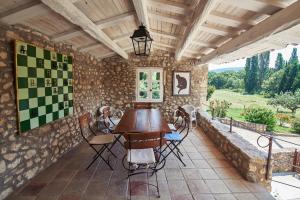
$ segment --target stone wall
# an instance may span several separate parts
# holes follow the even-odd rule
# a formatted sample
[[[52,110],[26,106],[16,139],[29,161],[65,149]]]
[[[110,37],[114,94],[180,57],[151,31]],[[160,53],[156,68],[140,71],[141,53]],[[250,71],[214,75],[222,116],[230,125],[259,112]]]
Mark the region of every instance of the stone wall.
[[[136,99],[135,93],[136,89],[135,83],[136,79],[136,69],[140,67],[152,67],[163,68],[165,74],[164,99],[163,103],[153,103],[153,106],[162,109],[165,115],[165,117],[171,119],[172,113],[177,107],[178,105],[191,104],[195,106],[199,106],[206,101],[207,85],[207,80],[208,66],[194,66],[194,61],[192,60],[176,62],[173,54],[161,51],[155,51],[155,54],[148,57],[138,57],[131,55],[128,61],[116,56],[104,59],[102,63],[106,66],[105,79],[105,87],[111,88],[105,97],[105,103],[118,107],[128,107],[132,106],[132,102]],[[172,76],[173,70],[180,71],[191,71],[191,96],[172,96]]]
[[[252,123],[250,122],[245,122],[234,120],[232,120],[232,126],[240,127],[241,128],[250,130],[261,133],[265,133],[266,132],[266,128],[267,126],[263,124]],[[225,124],[230,125],[231,121],[231,119],[227,118],[217,118],[219,121]]]
[[[125,60],[118,56],[116,56],[102,60],[98,60],[87,54],[80,53],[74,50],[68,45],[60,43],[53,43],[47,36],[23,26],[10,26],[0,25],[0,142],[0,199],[4,198],[48,166],[55,162],[65,153],[73,148],[82,141],[79,131],[79,127],[77,117],[82,113],[88,111],[94,112],[100,105],[110,105],[124,109],[132,106],[132,101],[135,100],[135,69],[138,67],[164,67],[166,74],[166,79],[164,102],[155,105],[164,111],[166,117],[168,117],[176,106],[186,104],[193,104],[198,106],[205,101],[207,80],[207,67],[192,67],[194,61],[183,61],[179,63],[175,62],[174,55],[159,51],[151,56],[140,59],[135,56],[131,55],[129,60]],[[74,56],[74,115],[53,122],[19,135],[17,128],[17,114],[14,78],[14,47],[13,42],[15,39],[22,40],[40,47],[66,54],[70,54]],[[192,70],[192,95],[183,97],[175,97],[171,95],[172,85],[172,70]]]
[[[292,172],[293,170],[293,166],[294,159],[295,149],[277,149],[272,151],[272,158],[273,172]]]
[[[215,144],[218,149],[223,153],[226,158],[240,173],[245,179],[252,182],[256,182],[260,183],[265,186],[270,187],[270,182],[265,178],[266,170],[267,153],[260,151],[254,146],[250,143],[234,132],[230,133],[227,127],[223,124],[217,120],[212,120],[208,113],[204,112],[199,112],[197,115],[198,124],[209,137]],[[272,169],[270,170],[269,177],[270,177]]]

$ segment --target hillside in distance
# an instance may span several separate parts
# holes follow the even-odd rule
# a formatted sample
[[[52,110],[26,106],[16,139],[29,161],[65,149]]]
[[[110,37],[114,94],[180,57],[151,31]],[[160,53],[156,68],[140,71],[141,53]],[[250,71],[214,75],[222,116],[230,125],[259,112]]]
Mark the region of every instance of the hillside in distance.
[[[210,70],[208,71],[213,72],[219,73],[226,72],[236,72],[240,71],[245,67],[232,67],[228,68],[222,68]]]

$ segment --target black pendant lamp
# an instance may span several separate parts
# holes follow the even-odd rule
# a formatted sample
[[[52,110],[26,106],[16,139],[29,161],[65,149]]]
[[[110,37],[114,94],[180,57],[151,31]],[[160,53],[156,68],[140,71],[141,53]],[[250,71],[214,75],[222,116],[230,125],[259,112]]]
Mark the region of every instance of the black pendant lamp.
[[[150,35],[146,28],[142,23],[139,27],[139,29],[135,30],[133,34],[130,38],[132,39],[133,46],[135,53],[135,55],[143,56],[147,56],[150,54],[151,46],[153,40]]]

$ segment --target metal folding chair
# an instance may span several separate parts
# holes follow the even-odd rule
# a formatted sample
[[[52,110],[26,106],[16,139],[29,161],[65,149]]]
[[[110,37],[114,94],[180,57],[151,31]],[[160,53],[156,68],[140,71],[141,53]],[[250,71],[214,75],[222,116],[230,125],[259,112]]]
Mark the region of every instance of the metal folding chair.
[[[121,110],[117,109],[112,112],[112,108],[108,106],[104,106],[100,108],[100,121],[103,123],[104,127],[104,131],[105,133],[109,133],[114,135],[115,139],[114,143],[111,145],[114,146],[117,142],[120,143],[123,147],[123,144],[121,140],[122,135],[114,133],[114,130],[116,126],[119,122],[124,113]]]
[[[165,143],[164,134],[159,132],[150,132],[148,133],[129,133],[123,134],[126,140],[124,145],[127,150],[127,154],[124,156],[123,161],[127,158],[128,168],[126,167],[124,168],[128,170],[129,192],[129,199],[131,199],[131,181],[130,177],[134,175],[146,173],[147,175],[147,183],[141,183],[147,185],[149,191],[149,186],[154,186],[157,191],[157,196],[159,199],[160,195],[157,177],[157,167],[160,161],[161,157],[161,151],[162,147]],[[151,175],[155,174],[156,185],[149,183],[149,168],[151,171]]]
[[[79,117],[79,122],[81,131],[80,131],[83,138],[93,150],[94,150],[96,154],[94,155],[93,159],[90,163],[86,169],[90,169],[89,168],[99,157],[109,166],[112,171],[113,169],[109,162],[109,157],[108,157],[107,161],[102,155],[105,151],[106,150],[111,153],[114,157],[118,157],[111,151],[111,145],[113,144],[114,140],[114,136],[112,135],[97,135],[96,132],[91,126],[92,117],[90,113],[85,113]],[[94,136],[90,139],[88,139],[88,138],[91,132]],[[97,146],[102,146],[98,149]],[[88,133],[85,132],[89,131],[88,132]]]
[[[187,136],[188,136],[190,127],[189,128],[190,118],[189,114],[181,110],[179,114],[180,114],[183,120],[183,124],[181,127],[181,128],[174,132],[170,133],[166,133],[164,137],[166,140],[166,146],[161,153],[168,152],[165,156],[164,154],[164,159],[165,159],[172,153],[185,167],[186,165],[180,157],[184,155],[180,152],[179,146],[184,140]]]

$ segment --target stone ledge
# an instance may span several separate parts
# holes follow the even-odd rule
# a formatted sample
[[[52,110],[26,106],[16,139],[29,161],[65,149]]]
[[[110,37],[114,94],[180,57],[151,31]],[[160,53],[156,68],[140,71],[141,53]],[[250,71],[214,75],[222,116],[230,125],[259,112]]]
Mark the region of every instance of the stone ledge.
[[[219,150],[223,153],[226,158],[239,172],[245,179],[252,182],[256,182],[268,187],[270,186],[270,181],[265,178],[267,158],[267,153],[259,150],[253,145],[249,142],[242,138],[241,136],[234,132],[230,133],[227,126],[216,120],[212,120],[207,112],[197,112],[197,119],[198,123],[203,130],[206,135],[212,140]],[[270,169],[269,176],[270,178],[271,171]]]

